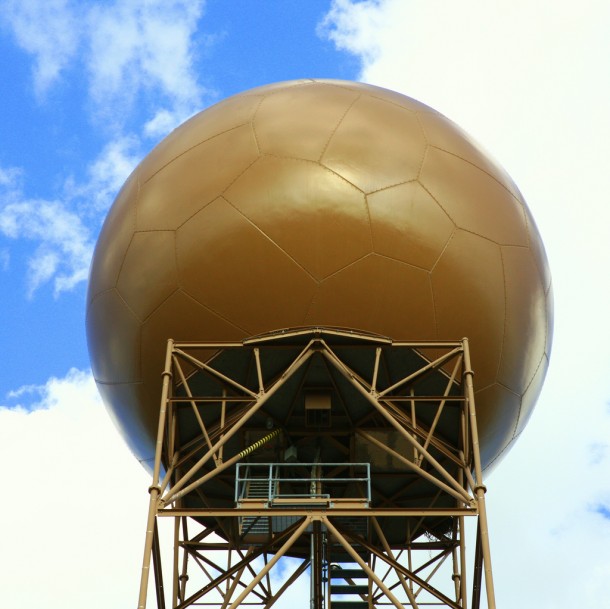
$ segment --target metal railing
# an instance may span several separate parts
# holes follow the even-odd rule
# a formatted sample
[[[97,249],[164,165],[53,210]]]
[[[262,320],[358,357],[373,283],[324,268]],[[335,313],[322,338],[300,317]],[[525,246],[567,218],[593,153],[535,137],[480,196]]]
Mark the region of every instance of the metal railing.
[[[350,500],[364,503],[367,508],[371,501],[371,488],[370,463],[237,463],[235,479],[235,503],[239,508],[245,500],[261,500],[268,506],[278,503],[284,504],[316,500],[331,502],[335,500]],[[336,475],[347,471],[349,475]]]

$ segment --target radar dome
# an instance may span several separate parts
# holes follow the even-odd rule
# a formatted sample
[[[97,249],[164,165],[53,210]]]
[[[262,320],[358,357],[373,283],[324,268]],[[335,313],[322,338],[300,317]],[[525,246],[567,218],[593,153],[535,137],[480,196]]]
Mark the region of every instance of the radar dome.
[[[130,175],[109,212],[94,253],[87,302],[87,333],[93,373],[107,406],[137,458],[144,462],[153,460],[166,341],[232,341],[285,327],[339,326],[380,334],[399,340],[470,340],[483,464],[488,467],[511,445],[529,419],[547,370],[552,332],[551,280],[541,239],[523,197],[508,175],[450,120],[420,102],[392,91],[360,83],[325,80],[303,80],[263,86],[231,97],[192,117],[160,143]]]

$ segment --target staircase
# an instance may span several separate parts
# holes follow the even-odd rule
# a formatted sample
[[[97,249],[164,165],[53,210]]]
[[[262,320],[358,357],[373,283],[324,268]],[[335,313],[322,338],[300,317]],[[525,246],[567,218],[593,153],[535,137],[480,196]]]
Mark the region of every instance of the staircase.
[[[366,573],[355,563],[344,563],[342,564],[332,563],[328,570],[330,596],[329,609],[368,609],[369,605],[368,600],[363,600],[369,595],[369,582]]]
[[[266,540],[270,534],[270,518],[257,516],[245,516],[240,518],[240,533],[243,537],[244,541],[259,541]],[[266,477],[262,478],[251,478],[247,483],[244,498],[249,499],[260,499],[266,501],[269,496],[269,478]]]

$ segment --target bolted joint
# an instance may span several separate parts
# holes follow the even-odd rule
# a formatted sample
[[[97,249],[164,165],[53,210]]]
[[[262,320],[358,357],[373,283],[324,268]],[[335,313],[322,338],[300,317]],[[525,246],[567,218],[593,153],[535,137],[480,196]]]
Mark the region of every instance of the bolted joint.
[[[481,489],[484,495],[487,491],[487,489],[485,485],[482,484],[474,486],[474,490],[475,494]]]
[[[151,485],[148,489],[149,494],[152,494],[153,491],[156,491],[158,495],[159,494],[161,493],[161,487],[158,485]]]

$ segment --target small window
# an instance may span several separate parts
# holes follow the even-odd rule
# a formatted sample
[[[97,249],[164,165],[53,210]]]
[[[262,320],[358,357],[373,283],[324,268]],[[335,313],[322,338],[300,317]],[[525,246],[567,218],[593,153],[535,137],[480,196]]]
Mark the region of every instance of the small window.
[[[305,396],[306,427],[331,427],[331,393],[328,391],[307,391]]]

